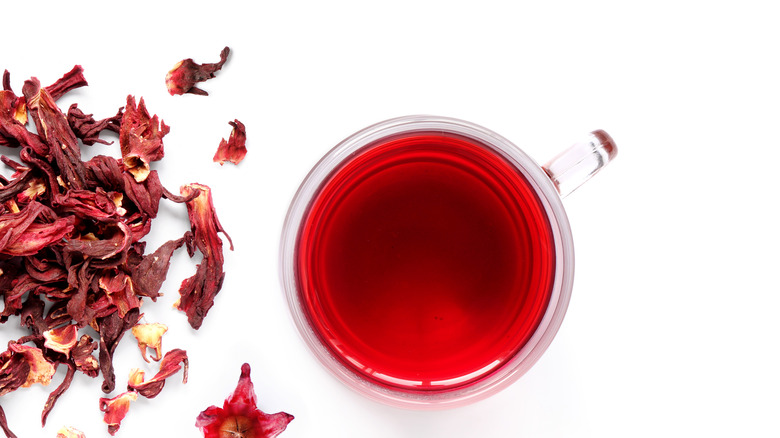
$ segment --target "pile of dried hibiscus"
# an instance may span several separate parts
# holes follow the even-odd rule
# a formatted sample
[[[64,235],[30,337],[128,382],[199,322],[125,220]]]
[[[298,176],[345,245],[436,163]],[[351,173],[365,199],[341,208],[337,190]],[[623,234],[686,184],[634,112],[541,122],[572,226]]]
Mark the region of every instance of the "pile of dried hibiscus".
[[[48,385],[60,364],[67,368],[65,379],[50,395],[42,411],[42,424],[58,399],[68,388],[77,371],[92,377],[103,376],[102,390],[108,394],[116,388],[112,356],[125,332],[139,326],[141,303],[158,299],[174,251],[184,246],[192,258],[198,251],[203,255],[194,275],[182,282],[176,307],[186,313],[190,325],[198,330],[224,280],[221,232],[229,240],[215,214],[209,187],[199,184],[186,184],[177,195],[165,189],[149,163],[163,158],[163,138],[170,128],[148,112],[142,99],[137,103],[132,95],[116,115],[98,121],[74,104],[64,114],[55,102],[68,91],[88,84],[79,65],[53,84],[44,88],[35,77],[24,82],[21,97],[13,92],[8,71],[4,72],[0,94],[0,146],[18,148],[18,161],[2,155],[1,160],[14,171],[10,179],[0,175],[0,323],[17,317],[30,334],[9,342],[7,350],[0,354],[0,397],[12,391],[38,383]],[[123,417],[129,400],[142,396],[152,398],[162,390],[165,379],[183,367],[186,381],[187,356],[185,350],[175,349],[162,356],[157,344],[154,359],[160,361],[160,373],[145,381],[143,373],[131,375],[127,391],[112,399],[100,399],[111,434],[120,426],[109,419]],[[147,254],[144,241],[162,198],[185,204],[192,229]],[[81,159],[80,144],[108,143],[98,135],[107,130],[118,134],[122,158],[99,155],[87,161]],[[13,437],[6,418],[0,404],[0,426],[8,437]],[[28,129],[28,116],[36,129]],[[145,341],[136,334],[143,350]]]

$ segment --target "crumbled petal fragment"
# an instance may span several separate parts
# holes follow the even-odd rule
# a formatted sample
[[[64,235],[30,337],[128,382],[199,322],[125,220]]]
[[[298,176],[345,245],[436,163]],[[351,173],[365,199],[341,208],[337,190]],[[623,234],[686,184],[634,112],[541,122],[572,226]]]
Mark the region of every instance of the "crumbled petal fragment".
[[[160,364],[160,368],[153,378],[144,382],[145,374],[142,370],[134,369],[130,374],[128,381],[128,390],[132,390],[136,391],[141,395],[147,398],[154,398],[160,393],[165,384],[165,380],[183,368],[183,383],[187,383],[188,371],[188,358],[185,350],[178,349],[174,349],[165,354]]]
[[[193,328],[198,329],[201,325],[210,308],[213,306],[215,297],[221,289],[225,274],[223,270],[224,261],[222,240],[218,236],[219,232],[223,233],[231,244],[233,250],[232,242],[218,220],[213,204],[210,187],[200,184],[194,183],[180,187],[180,191],[183,196],[188,196],[198,191],[197,196],[186,203],[195,245],[198,251],[202,253],[203,257],[201,263],[197,267],[195,275],[183,281],[179,290],[180,298],[175,305],[187,314],[188,321]]]
[[[129,95],[127,99],[127,104],[121,120],[119,139],[123,162],[125,167],[134,177],[137,182],[143,182],[150,173],[150,163],[161,159],[164,155],[163,138],[171,129],[156,116],[150,116],[142,97],[136,107],[135,96]]]
[[[42,334],[46,340],[44,344],[46,348],[59,352],[67,356],[69,355],[71,350],[78,342],[77,335],[78,327],[74,324],[69,324],[64,326],[45,331]]]
[[[86,435],[81,431],[75,428],[68,426],[64,426],[59,429],[57,433],[56,438],[86,438]]]
[[[161,345],[162,339],[162,335],[167,332],[168,328],[167,325],[158,323],[151,323],[147,324],[137,324],[132,329],[132,333],[138,341],[138,345],[144,360],[150,362],[147,356],[147,348],[151,348],[155,351],[152,357],[153,361],[160,361],[162,358],[162,349]]]
[[[206,438],[240,437],[245,438],[274,438],[284,431],[289,423],[295,418],[291,415],[284,412],[272,414],[267,414],[257,408],[257,400],[253,384],[250,377],[250,366],[246,363],[241,366],[241,375],[237,386],[233,394],[226,399],[222,407],[212,406],[201,412],[196,420],[196,427],[200,428]]]
[[[196,87],[195,84],[215,77],[216,72],[220,70],[226,61],[230,51],[229,47],[225,47],[220,54],[220,61],[217,63],[211,63],[197,64],[190,58],[181,61],[175,65],[173,69],[168,72],[165,80],[168,91],[171,95],[182,95],[186,93],[201,95],[208,95],[207,92]]]
[[[108,426],[108,432],[113,436],[120,427],[122,421],[126,415],[129,409],[130,402],[137,400],[139,394],[134,391],[127,391],[113,398],[99,398],[100,410],[105,413],[103,420]]]
[[[243,160],[247,153],[246,144],[246,130],[243,123],[236,119],[229,123],[233,128],[227,141],[222,139],[212,160],[222,165],[227,161],[237,164]]]

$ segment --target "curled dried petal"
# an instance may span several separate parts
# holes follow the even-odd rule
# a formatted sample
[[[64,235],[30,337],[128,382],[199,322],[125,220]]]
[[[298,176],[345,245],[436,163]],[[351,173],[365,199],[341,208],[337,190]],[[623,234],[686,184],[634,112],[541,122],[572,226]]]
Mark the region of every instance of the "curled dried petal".
[[[69,324],[64,326],[45,331],[42,334],[46,340],[44,346],[49,349],[59,352],[69,357],[70,350],[78,343],[77,334],[78,327],[74,324]]]
[[[122,118],[119,135],[120,146],[123,162],[126,168],[134,177],[136,181],[143,182],[150,173],[150,162],[159,160],[164,156],[163,137],[170,132],[170,128],[156,116],[151,117],[146,107],[142,97],[136,107],[135,97],[128,95],[127,104]]]
[[[120,108],[115,116],[99,120],[95,120],[92,114],[84,114],[78,107],[76,102],[69,107],[67,115],[67,120],[73,131],[76,136],[81,139],[83,144],[88,145],[93,145],[96,143],[107,144],[111,144],[111,142],[101,139],[98,135],[105,130],[109,130],[118,133],[123,114],[124,108]]]
[[[161,345],[162,339],[162,335],[167,332],[168,328],[166,325],[158,323],[151,323],[149,324],[137,324],[132,328],[132,332],[136,339],[137,339],[139,348],[145,361],[149,362],[147,355],[147,348],[151,348],[155,350],[154,356],[152,356],[152,360],[159,361],[162,359]]]
[[[17,213],[8,213],[0,215],[0,254],[23,256],[34,255],[47,246],[60,242],[63,238],[73,231],[74,221],[72,217],[55,218],[53,212],[42,204],[32,201],[24,209]]]
[[[104,416],[103,420],[108,426],[109,433],[113,436],[120,427],[122,421],[126,415],[129,409],[130,402],[137,400],[139,394],[134,391],[127,391],[111,399],[105,398],[100,398],[99,405],[101,412],[104,412]]]
[[[250,376],[250,366],[245,363],[242,367],[238,384],[233,394],[226,399],[222,407],[212,406],[201,412],[196,420],[196,427],[200,428],[206,438],[239,437],[254,437],[273,438],[283,432],[294,417],[284,412],[273,414],[267,414],[257,408],[257,399]]]
[[[166,379],[183,368],[183,383],[187,383],[188,369],[188,358],[185,350],[178,349],[174,349],[165,354],[160,364],[160,368],[153,378],[144,382],[145,373],[138,369],[131,371],[128,383],[128,389],[136,391],[141,395],[147,398],[154,398],[160,393],[164,386]]]
[[[45,426],[47,418],[57,401],[70,386],[76,371],[76,367],[72,364],[69,364],[67,372],[62,382],[49,396],[42,412],[41,417],[42,426]]]
[[[56,438],[86,438],[85,434],[81,431],[72,427],[68,426],[64,426],[59,429],[57,433]]]
[[[46,90],[55,102],[67,92],[80,87],[87,86],[88,84],[83,74],[83,68],[79,65],[75,65],[72,70],[65,74],[52,85],[45,87]]]
[[[77,343],[71,350],[71,358],[78,370],[91,377],[96,377],[100,371],[99,363],[93,355],[93,351],[98,348],[98,344],[89,335],[83,334]]]
[[[227,161],[237,164],[241,162],[247,154],[246,143],[246,130],[244,124],[236,119],[229,123],[233,128],[228,140],[222,139],[212,160],[222,165]]]
[[[133,309],[126,314],[124,318],[120,317],[116,311],[101,319],[98,323],[99,332],[101,341],[99,345],[99,362],[104,381],[101,389],[106,393],[110,393],[115,388],[115,377],[112,360],[114,352],[125,332],[137,323],[140,317],[139,309]]]
[[[220,70],[226,61],[230,51],[229,47],[225,47],[220,54],[220,61],[217,63],[211,63],[197,64],[190,58],[183,60],[176,64],[172,70],[170,70],[166,76],[166,87],[171,95],[181,95],[187,93],[202,95],[208,95],[207,92],[196,87],[195,84],[215,77],[216,72]]]

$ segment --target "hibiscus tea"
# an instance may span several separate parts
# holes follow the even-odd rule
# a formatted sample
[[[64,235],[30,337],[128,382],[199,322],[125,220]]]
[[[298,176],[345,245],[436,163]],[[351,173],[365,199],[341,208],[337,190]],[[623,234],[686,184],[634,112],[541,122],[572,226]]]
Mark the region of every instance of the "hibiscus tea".
[[[555,274],[555,244],[552,229],[542,201],[528,179],[505,156],[472,137],[439,131],[420,131],[397,134],[370,143],[342,161],[317,189],[298,230],[295,267],[298,295],[310,327],[329,351],[342,365],[375,384],[399,391],[446,391],[465,387],[497,371],[521,349],[536,330],[549,304]]]

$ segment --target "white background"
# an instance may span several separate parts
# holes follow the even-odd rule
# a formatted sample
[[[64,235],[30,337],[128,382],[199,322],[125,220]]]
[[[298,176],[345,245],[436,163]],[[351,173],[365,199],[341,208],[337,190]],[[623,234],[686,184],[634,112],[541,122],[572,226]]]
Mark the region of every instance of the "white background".
[[[190,329],[183,314],[172,309],[180,280],[193,274],[195,262],[178,252],[160,301],[144,304],[145,321],[169,324],[163,349],[185,348],[190,356],[190,381],[185,385],[175,375],[157,399],[134,402],[117,437],[202,436],[193,424],[199,411],[221,402],[234,389],[242,362],[249,362],[263,411],[286,411],[296,417],[282,437],[536,437],[779,436],[780,380],[777,265],[780,242],[776,168],[780,153],[780,28],[773,2],[611,1],[379,1],[324,1],[230,2],[5,2],[2,8],[0,69],[8,69],[18,95],[24,80],[35,75],[46,85],[80,63],[91,86],[70,93],[59,102],[64,109],[73,101],[98,118],[113,115],[129,93],[142,98],[172,128],[165,140],[166,158],[154,165],[168,189],[194,180],[211,186],[219,218],[235,242],[235,251],[226,253],[224,288],[200,331]],[[542,163],[590,130],[603,127],[615,138],[620,152],[614,163],[565,200],[575,239],[577,275],[567,318],[553,344],[533,369],[509,389],[473,406],[440,412],[405,411],[368,401],[336,382],[308,353],[289,319],[278,281],[278,243],[286,208],[304,175],[328,149],[358,129],[391,117],[420,112],[462,118],[501,133]],[[21,437],[53,437],[63,424],[84,430],[89,438],[107,436],[98,407],[100,380],[78,375],[41,430],[39,417],[47,396],[65,374],[63,366],[51,386],[24,389],[0,398],[12,428]],[[225,44],[234,51],[218,77],[201,85],[211,96],[168,96],[164,76],[179,59],[214,63]],[[239,166],[219,166],[210,159],[236,117],[247,125],[249,154]],[[165,203],[148,239],[150,250],[187,229],[183,206]],[[115,361],[119,388],[133,366],[155,373],[155,365],[145,366],[130,335],[119,346]],[[0,343],[22,335],[16,318],[0,327]],[[117,144],[85,148],[85,155],[119,153]]]

